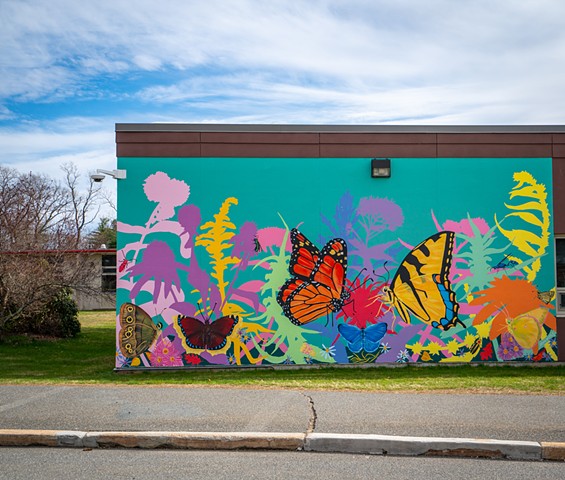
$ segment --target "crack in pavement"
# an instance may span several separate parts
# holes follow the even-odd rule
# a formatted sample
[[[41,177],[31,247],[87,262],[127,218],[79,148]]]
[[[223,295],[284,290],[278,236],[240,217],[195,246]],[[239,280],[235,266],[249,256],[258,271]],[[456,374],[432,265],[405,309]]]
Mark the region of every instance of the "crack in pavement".
[[[305,434],[309,434],[313,433],[316,427],[317,418],[317,414],[314,402],[312,397],[308,395],[303,394],[306,398],[308,401],[310,409],[310,416],[307,429]]]

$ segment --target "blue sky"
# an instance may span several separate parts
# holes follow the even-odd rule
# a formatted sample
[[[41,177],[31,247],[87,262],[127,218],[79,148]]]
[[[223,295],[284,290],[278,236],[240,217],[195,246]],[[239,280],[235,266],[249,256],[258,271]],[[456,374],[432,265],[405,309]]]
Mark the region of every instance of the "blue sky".
[[[140,122],[235,123],[461,125],[565,124],[565,2],[559,0],[51,0],[0,0],[0,165],[58,176],[58,165],[73,161],[85,174],[96,168],[115,168],[114,123]]]

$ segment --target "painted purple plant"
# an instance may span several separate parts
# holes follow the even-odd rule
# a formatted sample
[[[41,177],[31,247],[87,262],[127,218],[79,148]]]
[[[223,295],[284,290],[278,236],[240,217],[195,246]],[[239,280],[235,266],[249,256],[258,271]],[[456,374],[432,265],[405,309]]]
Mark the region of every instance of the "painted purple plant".
[[[404,223],[404,217],[401,208],[394,202],[385,198],[365,197],[360,199],[357,209],[357,220],[356,227],[354,231],[355,237],[348,241],[351,247],[351,253],[361,258],[363,262],[363,268],[370,272],[375,270],[373,262],[382,265],[386,262],[394,263],[394,258],[387,253],[388,248],[395,244],[395,241],[379,244],[374,244],[375,238],[385,230],[394,231]]]
[[[163,241],[153,241],[147,247],[143,252],[143,257],[138,263],[131,267],[130,271],[131,275],[134,279],[134,285],[130,292],[130,298],[134,299],[142,289],[144,285],[153,279],[154,280],[153,291],[153,303],[157,303],[161,290],[162,284],[164,287],[164,296],[167,297],[170,293],[176,301],[177,298],[173,286],[179,293],[181,289],[180,281],[177,270],[187,270],[186,266],[176,261],[175,256],[168,244]],[[135,277],[142,275],[139,280],[135,280]]]
[[[260,307],[259,297],[256,292],[250,291],[236,287],[238,275],[239,272],[245,270],[249,265],[251,258],[256,255],[259,249],[257,242],[257,227],[255,223],[248,221],[243,224],[238,233],[231,238],[231,242],[233,242],[232,257],[241,259],[235,267],[236,271],[228,287],[226,294],[226,298],[230,298],[233,294],[248,300],[255,311],[259,311]]]
[[[212,281],[208,272],[201,268],[194,251],[197,230],[201,223],[201,215],[199,207],[192,205],[186,205],[181,208],[178,213],[178,220],[182,227],[184,232],[188,234],[188,239],[185,246],[190,247],[192,252],[189,265],[186,269],[188,273],[188,281],[190,285],[200,293],[200,301],[202,305],[220,306],[221,302],[221,298],[219,290],[215,283]]]
[[[232,237],[231,242],[233,243],[232,256],[240,259],[242,261],[236,266],[240,270],[245,270],[249,264],[249,260],[256,254],[257,246],[256,242],[257,232],[257,227],[254,222],[246,221],[241,227],[238,233]]]
[[[322,214],[320,215],[322,221],[329,229],[333,237],[341,238],[348,242],[352,235],[353,226],[357,220],[357,214],[354,202],[354,198],[349,192],[345,192],[343,196],[339,200],[336,207],[333,219],[328,218]],[[320,239],[320,243],[324,243],[330,238]]]
[[[367,245],[372,239],[385,230],[394,231],[404,223],[404,218],[402,210],[396,203],[386,198],[370,197],[365,197],[360,199],[357,212],[360,218],[358,219],[365,236],[364,240]]]

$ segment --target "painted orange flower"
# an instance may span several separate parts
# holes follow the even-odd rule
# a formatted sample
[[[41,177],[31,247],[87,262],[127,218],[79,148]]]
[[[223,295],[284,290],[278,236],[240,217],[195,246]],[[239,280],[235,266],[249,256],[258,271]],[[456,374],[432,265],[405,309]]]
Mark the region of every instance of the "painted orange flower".
[[[475,306],[483,304],[483,307],[477,314],[473,320],[473,325],[481,324],[492,317],[493,319],[489,336],[491,340],[508,332],[518,340],[522,347],[536,349],[533,343],[537,344],[539,337],[534,339],[537,326],[540,330],[542,323],[552,329],[556,329],[556,319],[548,310],[548,306],[539,297],[537,288],[526,279],[512,279],[508,277],[494,279],[490,288],[477,292],[478,296],[468,303]]]

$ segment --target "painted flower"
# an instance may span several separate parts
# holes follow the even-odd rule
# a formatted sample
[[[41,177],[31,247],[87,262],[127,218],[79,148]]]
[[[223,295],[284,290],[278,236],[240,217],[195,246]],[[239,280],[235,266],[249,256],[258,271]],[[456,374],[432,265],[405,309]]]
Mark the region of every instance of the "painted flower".
[[[391,350],[391,348],[388,343],[381,343],[380,348],[383,354]]]
[[[504,333],[501,338],[500,344],[497,352],[499,358],[506,361],[515,359],[521,357],[523,353],[523,349],[516,341],[512,335],[508,333]]]
[[[350,296],[343,306],[337,317],[351,319],[347,322],[360,328],[366,328],[367,324],[375,323],[375,320],[382,317],[389,310],[388,306],[381,302],[380,298],[380,294],[383,284],[375,284],[368,281],[368,278],[361,282],[358,278],[347,286]]]
[[[131,364],[131,359],[128,358],[124,356],[121,352],[117,351],[116,354],[116,364],[117,368],[123,367],[132,365]]]
[[[171,294],[175,297],[175,290],[181,292],[179,276],[177,270],[187,270],[187,266],[181,264],[176,261],[174,253],[168,245],[168,244],[162,241],[152,241],[143,252],[143,258],[130,268],[130,273],[133,278],[141,275],[141,279],[135,280],[135,284],[130,293],[130,298],[135,298],[147,282],[154,278],[153,289],[153,296],[155,303],[161,292],[161,286],[164,285],[164,296]]]
[[[184,354],[184,362],[189,365],[199,365],[202,361],[202,360],[198,355],[192,354]]]
[[[393,231],[403,224],[404,220],[402,209],[394,202],[386,198],[365,197],[360,199],[357,210],[357,214],[361,217],[360,221],[368,236],[372,236],[370,232],[380,232],[384,230],[388,230]]]
[[[155,346],[152,352],[151,361],[152,366],[170,367],[175,366],[183,366],[181,352],[179,352],[168,337],[163,337]]]
[[[305,343],[301,346],[300,350],[304,355],[312,357],[314,354],[315,353],[313,347],[309,344]]]
[[[324,359],[329,360],[329,359],[334,357],[336,352],[336,350],[335,346],[331,345],[327,347],[323,344],[322,345],[321,354]]]
[[[407,349],[399,351],[396,361],[398,363],[407,363],[409,360],[409,353]]]
[[[247,328],[241,328],[238,333],[239,334],[239,338],[241,343],[246,343],[251,340],[251,335],[248,333]]]
[[[480,352],[480,356],[481,360],[485,361],[490,359],[492,357],[493,353],[493,347],[491,342],[489,342]]]
[[[553,329],[556,325],[554,316],[548,312],[545,304],[539,298],[537,289],[530,281],[523,279],[512,279],[507,277],[493,279],[490,288],[476,292],[476,297],[468,303],[472,306],[481,306],[481,310],[477,314],[473,320],[473,325],[477,326],[493,317],[489,335],[491,340],[508,332],[512,324],[512,319],[516,319],[527,313],[540,312],[544,315],[540,318],[536,319],[538,323],[542,323]]]
[[[459,344],[455,339],[451,339],[446,345],[447,351],[453,355],[455,355],[460,348]]]
[[[439,354],[442,349],[442,347],[438,342],[432,341],[427,344],[426,346],[427,350],[429,351],[431,355],[435,355]]]
[[[414,354],[419,355],[422,353],[424,346],[418,341],[411,345],[406,345],[407,347],[411,349]]]
[[[173,217],[175,212],[175,207],[179,206],[186,202],[190,194],[190,187],[182,180],[171,179],[165,172],[157,172],[147,177],[143,186],[144,192],[148,200],[158,203],[149,220],[150,225]]]
[[[432,359],[432,358],[429,353],[430,352],[425,351],[421,356],[420,359],[425,362],[431,361]]]
[[[288,354],[285,360],[284,359],[284,364],[286,365],[290,365],[294,364],[294,362],[290,356]]]

